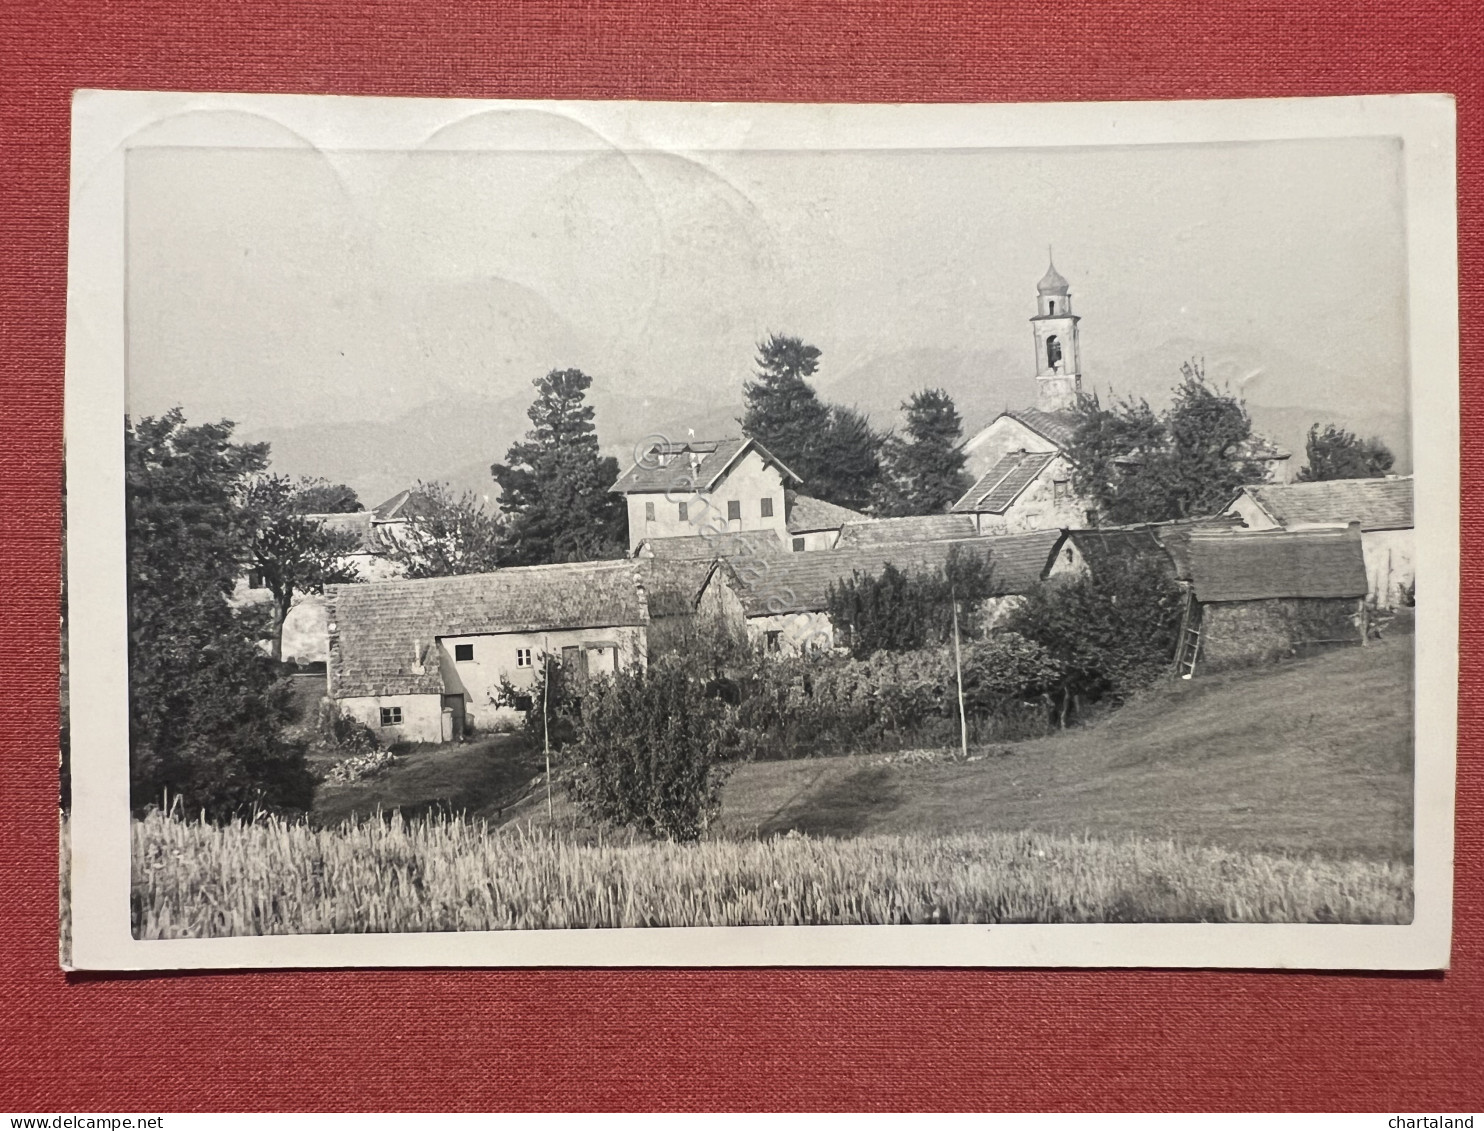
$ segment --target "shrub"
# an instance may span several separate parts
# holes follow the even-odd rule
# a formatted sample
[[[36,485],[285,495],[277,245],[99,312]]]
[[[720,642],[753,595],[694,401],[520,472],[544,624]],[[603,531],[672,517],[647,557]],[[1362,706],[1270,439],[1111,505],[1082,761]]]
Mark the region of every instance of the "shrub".
[[[360,720],[338,708],[332,700],[321,700],[317,722],[317,746],[331,748],[347,757],[353,757],[367,755],[379,749],[380,743],[375,732]]]
[[[971,639],[981,634],[979,603],[994,594],[991,565],[986,557],[953,547],[942,567],[907,573],[888,562],[876,576],[855,571],[850,578],[830,587],[827,610],[831,621],[846,638],[853,656],[863,660],[878,651],[908,651],[951,642],[955,598],[959,606],[960,636]]]
[[[591,819],[637,829],[653,837],[682,841],[694,840],[703,832],[719,808],[720,790],[726,775],[722,762],[737,752],[727,706],[718,698],[708,697],[705,684],[693,676],[683,661],[671,659],[592,681],[583,700],[574,738],[564,750],[563,784],[581,811]]]

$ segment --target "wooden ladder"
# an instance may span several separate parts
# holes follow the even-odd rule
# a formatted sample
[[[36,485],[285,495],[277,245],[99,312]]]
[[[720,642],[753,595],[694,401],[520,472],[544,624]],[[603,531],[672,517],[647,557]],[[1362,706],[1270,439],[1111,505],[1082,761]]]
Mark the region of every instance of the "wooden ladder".
[[[1194,675],[1201,645],[1202,635],[1199,624],[1187,621],[1183,629],[1177,666],[1177,670],[1182,679],[1189,679]]]

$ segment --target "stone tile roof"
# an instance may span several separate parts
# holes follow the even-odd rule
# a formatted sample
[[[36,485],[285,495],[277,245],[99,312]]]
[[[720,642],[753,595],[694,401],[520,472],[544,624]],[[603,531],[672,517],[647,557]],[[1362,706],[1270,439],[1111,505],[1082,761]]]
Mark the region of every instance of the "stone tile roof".
[[[651,558],[682,561],[691,560],[711,561],[717,558],[768,556],[785,552],[784,544],[775,532],[768,530],[720,532],[714,534],[649,538],[641,541],[635,548],[634,555],[640,559]]]
[[[1408,529],[1414,526],[1413,500],[1414,492],[1413,476],[1353,479],[1285,484],[1257,484],[1242,488],[1274,521],[1284,526],[1311,524],[1360,522],[1362,530]]]
[[[1051,412],[1032,407],[1008,410],[1005,414],[1017,420],[1052,442],[1061,450],[1070,446],[1082,418],[1075,412],[1063,410]]]
[[[1295,531],[1283,530],[1249,532],[1191,531],[1187,544],[1190,578],[1197,599],[1205,603],[1287,598],[1362,598],[1368,589],[1359,529],[1351,527]]]
[[[395,521],[405,521],[418,511],[419,507],[425,500],[425,496],[412,490],[403,490],[375,507],[369,512],[373,522],[380,523]]]
[[[838,529],[847,522],[868,521],[867,516],[852,510],[826,501],[803,495],[795,495],[789,504],[787,528],[790,533],[802,533],[834,529]]]
[[[326,528],[341,533],[351,533],[357,536],[358,542],[354,552],[363,553],[374,553],[377,548],[374,542],[372,512],[360,511],[322,514],[309,514],[304,517],[315,519]]]
[[[635,561],[639,577],[643,584],[649,616],[653,619],[694,614],[705,585],[718,566],[715,557],[709,559],[687,560],[668,560],[657,558],[642,558]]]
[[[798,477],[755,440],[743,436],[717,440],[676,443],[657,443],[650,446],[643,461],[637,462],[620,476],[610,491],[623,494],[644,493],[662,493],[670,490],[685,491],[711,491],[730,468],[749,450],[756,450],[766,462],[777,468],[785,481],[801,482]]]
[[[1006,454],[965,493],[951,508],[954,513],[979,513],[1004,514],[1019,496],[1057,457],[1057,453],[1029,453],[1021,451]]]
[[[1055,529],[1017,534],[827,550],[790,554],[764,562],[761,568],[735,568],[728,562],[727,577],[739,595],[747,616],[825,610],[830,586],[850,578],[854,572],[876,577],[889,562],[907,573],[942,569],[951,553],[983,555],[990,561],[995,589],[1001,595],[1023,593],[1043,578],[1061,533]]]
[[[842,549],[974,537],[976,530],[973,519],[965,514],[938,514],[928,515],[872,519],[847,523],[842,526],[836,549]]]
[[[330,626],[329,673],[331,692],[334,697],[440,693],[442,687],[434,641],[441,636],[644,625],[650,617],[640,590],[642,576],[634,561],[621,560],[512,568],[483,574],[326,587],[326,596]]]
[[[1093,572],[1103,563],[1150,557],[1174,579],[1189,580],[1189,555],[1187,549],[1191,533],[1198,530],[1230,531],[1239,522],[1234,515],[1109,527],[1065,529],[1054,552],[1058,554],[1068,541],[1076,547]]]

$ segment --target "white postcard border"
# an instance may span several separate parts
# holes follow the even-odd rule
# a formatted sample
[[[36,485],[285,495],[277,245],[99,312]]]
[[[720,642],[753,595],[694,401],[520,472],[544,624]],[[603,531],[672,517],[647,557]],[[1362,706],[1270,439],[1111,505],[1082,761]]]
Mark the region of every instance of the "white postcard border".
[[[97,970],[268,967],[443,966],[1119,966],[1335,969],[1435,969],[1447,966],[1451,927],[1458,650],[1459,458],[1456,170],[1454,100],[1444,95],[1198,102],[1019,105],[829,105],[537,102],[81,91],[74,98],[68,274],[66,422],[72,782],[72,968]],[[1409,286],[1409,346],[1416,483],[1416,566],[1422,601],[1416,612],[1415,919],[1400,926],[1202,924],[676,928],[286,936],[138,942],[130,934],[123,432],[125,406],[124,167],[127,150],[142,145],[309,147],[323,150],[544,148],[712,150],[756,149],[1046,147],[1190,144],[1391,135],[1403,139]]]

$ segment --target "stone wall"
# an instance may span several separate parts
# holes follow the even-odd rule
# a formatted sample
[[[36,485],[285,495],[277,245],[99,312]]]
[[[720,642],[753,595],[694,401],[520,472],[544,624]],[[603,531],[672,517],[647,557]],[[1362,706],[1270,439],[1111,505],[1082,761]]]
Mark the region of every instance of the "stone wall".
[[[1275,660],[1320,645],[1357,644],[1361,643],[1357,598],[1287,598],[1206,604],[1201,607],[1202,644],[1198,667],[1210,670]]]

